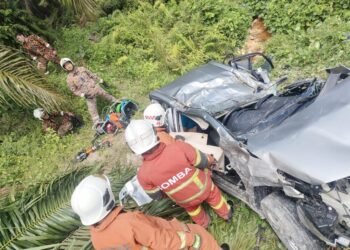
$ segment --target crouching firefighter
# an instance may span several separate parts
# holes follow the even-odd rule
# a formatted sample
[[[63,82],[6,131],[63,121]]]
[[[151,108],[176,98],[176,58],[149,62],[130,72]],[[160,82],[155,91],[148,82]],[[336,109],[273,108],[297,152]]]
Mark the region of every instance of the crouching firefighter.
[[[211,155],[207,155],[196,149],[184,142],[180,141],[176,141],[172,144],[166,145],[158,140],[157,136],[152,126],[149,122],[142,120],[133,120],[125,130],[125,136],[126,142],[133,152],[143,156],[143,163],[138,172],[137,177],[140,184],[149,196],[154,199],[160,199],[165,194],[180,206],[184,208],[194,221],[205,228],[207,228],[210,222],[210,218],[200,204],[206,202],[210,205],[219,216],[230,222],[233,212],[233,207],[228,204],[218,188],[211,180],[211,172],[209,169],[215,160]]]
[[[82,180],[75,189],[71,198],[71,204],[74,212],[78,214],[83,225],[89,226],[92,243],[95,249],[99,250],[114,249],[154,249],[158,250],[167,249],[188,249],[221,250],[214,238],[204,229],[198,225],[182,223],[175,219],[168,221],[159,217],[149,216],[139,212],[126,212],[121,207],[115,206],[115,199],[111,189],[110,182],[106,176],[93,176],[91,175]],[[226,243],[224,249],[228,249]]]
[[[34,117],[40,120],[41,120],[44,132],[46,132],[50,129],[54,130],[59,136],[63,136],[69,133],[73,132],[78,128],[82,126],[82,119],[79,117],[70,112],[62,112],[64,111],[58,112],[48,113],[42,108],[38,108],[33,111],[33,113]]]
[[[168,132],[165,122],[165,118],[166,112],[162,106],[158,103],[153,103],[149,105],[148,105],[144,111],[143,116],[144,114],[144,120],[146,120],[150,122],[155,128],[159,141],[164,143],[167,145],[171,143],[175,142],[175,138],[171,136]]]

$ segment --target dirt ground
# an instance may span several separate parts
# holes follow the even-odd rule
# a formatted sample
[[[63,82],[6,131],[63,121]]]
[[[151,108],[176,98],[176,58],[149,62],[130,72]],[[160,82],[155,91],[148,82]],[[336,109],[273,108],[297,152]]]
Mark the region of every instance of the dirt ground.
[[[248,32],[248,36],[245,44],[241,50],[240,49],[240,54],[244,54],[254,52],[264,52],[264,45],[272,36],[270,32],[269,33],[264,23],[263,19],[259,18],[256,18],[252,23],[250,28]]]
[[[103,148],[91,154],[82,164],[89,165],[102,164],[103,166],[104,173],[108,174],[114,166],[119,165],[121,166],[134,167],[136,168],[140,166],[142,162],[142,157],[134,154],[128,147],[125,142],[124,135],[124,130],[115,135],[108,135],[102,138],[107,139],[112,143],[110,147]]]

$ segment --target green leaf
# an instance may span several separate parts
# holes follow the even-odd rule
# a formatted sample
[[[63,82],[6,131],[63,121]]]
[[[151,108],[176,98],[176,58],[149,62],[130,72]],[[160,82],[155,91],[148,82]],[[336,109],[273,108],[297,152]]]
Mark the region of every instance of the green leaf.
[[[47,110],[59,110],[62,103],[62,98],[58,95],[56,91],[47,84],[44,79],[30,63],[27,59],[23,57],[22,53],[18,51],[0,44],[0,105],[11,105],[10,100],[23,107],[29,107],[40,106]]]

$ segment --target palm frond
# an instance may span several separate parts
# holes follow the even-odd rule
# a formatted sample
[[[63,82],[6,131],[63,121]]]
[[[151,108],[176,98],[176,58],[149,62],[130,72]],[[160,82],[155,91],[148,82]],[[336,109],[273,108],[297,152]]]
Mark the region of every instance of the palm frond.
[[[21,198],[12,204],[0,209],[0,249],[25,249],[29,248],[44,249],[51,249],[60,243],[75,230],[80,226],[80,220],[73,212],[70,207],[70,196],[76,184],[87,175],[98,171],[97,167],[88,167],[90,168],[76,169],[52,182],[27,191]]]
[[[96,0],[60,0],[60,2],[64,7],[73,9],[75,13],[81,15],[85,15],[87,18],[92,19],[97,18],[101,11],[98,7]]]
[[[68,250],[73,250],[77,249],[84,250],[88,250],[93,249],[90,237],[90,232],[88,228],[89,227],[81,226],[70,235],[61,243],[54,248],[55,249]]]
[[[70,207],[70,197],[74,188],[82,178],[89,174],[97,172],[99,167],[91,168],[76,169],[51,183],[29,190],[18,200],[4,209],[0,208],[0,249],[87,249],[92,249],[88,227],[81,226],[79,219],[73,212]],[[142,208],[145,213],[165,217],[183,217],[185,214],[182,209],[176,206],[169,200],[163,200],[159,202],[154,202]],[[109,176],[111,180],[113,192],[117,195],[128,179],[129,181],[136,173],[134,169],[120,167],[113,170]],[[130,202],[125,210],[132,210],[136,208],[135,203]]]
[[[58,94],[51,88],[47,84],[44,79],[34,68],[25,57],[23,57],[21,52],[0,44],[0,105],[10,105],[9,100],[11,100],[17,104],[24,107],[41,106],[48,110],[58,110],[62,102],[62,100]]]
[[[156,216],[160,216],[166,218],[175,217],[184,219],[187,215],[183,209],[175,205],[170,199],[165,199],[160,201],[155,201],[141,208],[144,213]],[[69,236],[61,243],[54,249],[62,249],[67,250],[74,249],[87,250],[92,249],[92,246],[90,238],[90,234],[88,228],[84,226],[81,226]],[[116,200],[118,198],[117,195],[120,191],[126,182],[132,178],[136,173],[135,169],[127,168],[118,168],[114,170],[108,175],[111,180],[112,188],[113,192],[116,196]],[[129,203],[124,205],[124,210],[131,211],[137,209],[137,205],[133,201],[129,201]]]

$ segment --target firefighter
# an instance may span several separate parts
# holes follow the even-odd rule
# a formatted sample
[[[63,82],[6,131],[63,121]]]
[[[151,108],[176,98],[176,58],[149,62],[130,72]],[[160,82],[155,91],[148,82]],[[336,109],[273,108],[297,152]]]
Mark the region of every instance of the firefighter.
[[[210,218],[200,204],[204,202],[208,203],[218,215],[229,222],[233,213],[233,206],[228,204],[218,188],[212,181],[210,167],[215,161],[213,156],[205,154],[184,142],[179,141],[166,145],[158,140],[157,136],[152,126],[149,122],[142,120],[133,120],[125,130],[125,136],[126,142],[133,152],[143,156],[143,163],[137,174],[139,182],[149,196],[154,199],[161,199],[164,194],[186,210],[195,223],[207,228],[210,222]]]
[[[211,235],[198,225],[182,223],[175,219],[168,221],[159,217],[149,216],[139,212],[125,212],[122,207],[115,206],[115,199],[111,189],[110,183],[107,177],[102,175],[96,176],[90,175],[82,180],[75,189],[71,198],[71,204],[74,212],[78,214],[83,225],[89,226],[92,243],[95,249],[99,250],[106,249],[151,249],[161,250],[170,249],[187,249],[220,250],[220,248],[215,240]],[[228,249],[226,243],[224,249]]]
[[[82,125],[82,119],[70,112],[62,112],[64,111],[59,112],[49,113],[45,112],[43,108],[36,108],[33,113],[34,117],[42,121],[42,126],[44,131],[46,132],[50,129],[54,130],[59,136],[63,136],[73,131]]]
[[[64,70],[68,72],[67,80],[68,88],[72,91],[74,95],[79,96],[85,99],[87,103],[88,109],[92,119],[94,125],[100,122],[100,117],[97,108],[96,97],[99,96],[113,103],[118,101],[116,98],[109,94],[102,88],[98,85],[104,83],[104,81],[84,67],[75,67],[71,59],[67,58],[61,58],[60,64]]]
[[[153,103],[146,107],[143,114],[144,115],[144,119],[150,122],[155,128],[159,140],[167,145],[171,143],[175,142],[175,138],[170,135],[167,130],[165,123],[165,113],[166,113],[163,107],[158,103]]]
[[[38,36],[34,35],[24,36],[23,34],[19,34],[16,38],[21,43],[22,43],[23,48],[29,53],[33,60],[37,60],[38,62],[37,66],[38,70],[42,73],[48,74],[47,67],[48,62],[50,61],[56,64],[60,64],[60,59],[57,55],[57,51],[48,43],[45,40]]]

